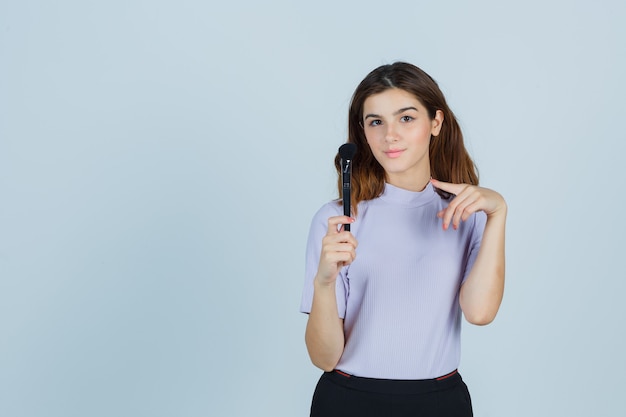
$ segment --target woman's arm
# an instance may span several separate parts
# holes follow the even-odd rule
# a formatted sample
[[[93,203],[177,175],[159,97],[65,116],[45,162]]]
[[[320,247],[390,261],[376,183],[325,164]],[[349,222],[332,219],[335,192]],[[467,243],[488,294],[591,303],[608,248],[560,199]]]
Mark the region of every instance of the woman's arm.
[[[356,255],[356,240],[351,233],[338,228],[340,224],[352,223],[354,220],[346,216],[335,216],[328,219],[328,231],[322,242],[322,248],[318,270],[314,280],[314,291],[312,304],[307,324],[305,338],[308,352],[313,364],[325,371],[333,370],[341,357],[344,347],[343,320],[339,317],[335,289],[337,277],[342,267],[351,263]]]
[[[327,284],[319,284],[317,278],[314,283],[314,290],[313,301],[307,324],[305,338],[308,352],[312,362],[316,366],[321,369],[328,372],[333,370],[338,362],[343,352],[344,344],[343,319],[339,318],[335,293],[335,283]]]
[[[479,251],[469,275],[461,287],[459,300],[462,310],[468,322],[478,325],[485,325],[490,323],[494,320],[500,306],[503,297],[505,276],[505,233],[506,205],[501,213],[488,215]]]
[[[485,325],[490,323],[494,320],[500,306],[503,297],[505,274],[505,226],[507,210],[506,202],[500,194],[492,190],[480,187],[463,184],[450,184],[433,180],[433,185],[456,195],[447,208],[438,214],[443,220],[443,226],[446,230],[451,223],[454,229],[458,228],[459,223],[468,219],[470,215],[478,211],[485,211],[487,219],[479,251],[474,263],[465,281],[461,287],[459,300],[461,308],[468,322],[478,325]]]

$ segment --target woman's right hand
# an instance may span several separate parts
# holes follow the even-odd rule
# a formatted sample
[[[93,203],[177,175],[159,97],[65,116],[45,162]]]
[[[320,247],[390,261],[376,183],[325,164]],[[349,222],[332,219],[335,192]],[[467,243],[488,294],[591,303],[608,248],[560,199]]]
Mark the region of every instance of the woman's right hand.
[[[356,220],[347,216],[336,216],[328,218],[328,228],[327,233],[323,239],[320,260],[317,274],[315,279],[319,285],[327,285],[334,284],[341,268],[352,263],[356,256],[356,252],[357,242],[351,232],[344,230],[343,225],[352,223]]]

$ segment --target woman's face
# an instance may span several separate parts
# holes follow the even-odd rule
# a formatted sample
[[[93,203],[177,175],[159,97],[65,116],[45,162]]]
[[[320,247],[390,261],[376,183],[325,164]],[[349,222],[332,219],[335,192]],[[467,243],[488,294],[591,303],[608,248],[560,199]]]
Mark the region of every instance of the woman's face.
[[[374,156],[386,172],[386,179],[390,184],[408,189],[423,188],[430,177],[429,146],[431,135],[435,136],[439,134],[443,120],[443,113],[438,109],[434,119],[430,118],[426,109],[414,95],[404,90],[396,88],[392,88],[366,98],[363,108],[363,126],[367,142]]]

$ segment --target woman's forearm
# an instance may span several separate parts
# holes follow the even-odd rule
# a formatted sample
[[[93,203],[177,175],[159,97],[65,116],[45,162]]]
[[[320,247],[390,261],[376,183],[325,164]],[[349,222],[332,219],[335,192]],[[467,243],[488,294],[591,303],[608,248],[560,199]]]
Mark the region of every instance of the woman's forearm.
[[[333,370],[341,357],[344,347],[344,341],[343,320],[339,318],[336,299],[335,283],[325,284],[319,284],[316,278],[314,282],[314,292],[312,305],[307,324],[305,336],[306,343],[309,355],[314,365],[327,372]]]
[[[479,252],[467,279],[461,287],[460,296],[460,302],[461,308],[467,320],[471,323],[479,325],[486,325],[494,320],[500,306],[503,297],[505,274],[505,233],[506,205],[502,211],[488,215]]]

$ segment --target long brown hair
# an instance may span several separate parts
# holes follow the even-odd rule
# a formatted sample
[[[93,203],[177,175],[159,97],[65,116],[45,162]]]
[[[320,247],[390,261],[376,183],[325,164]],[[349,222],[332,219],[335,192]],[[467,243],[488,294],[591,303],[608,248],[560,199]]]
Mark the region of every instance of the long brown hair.
[[[348,118],[348,142],[357,144],[357,151],[353,159],[352,174],[351,205],[356,214],[357,205],[360,201],[374,199],[383,192],[385,181],[385,172],[371,152],[363,130],[363,106],[366,99],[370,96],[392,88],[402,89],[414,95],[427,110],[431,120],[434,119],[437,110],[442,110],[444,118],[439,135],[431,137],[429,152],[431,176],[439,181],[478,185],[478,175],[476,167],[465,148],[460,127],[453,113],[448,106],[444,96],[435,80],[422,70],[414,65],[402,62],[397,62],[392,64],[380,66],[369,73],[357,87],[351,101]],[[338,175],[338,191],[340,196],[342,191],[341,166],[341,158],[338,153],[334,160]],[[450,198],[449,194],[441,190],[436,190],[442,198]]]

